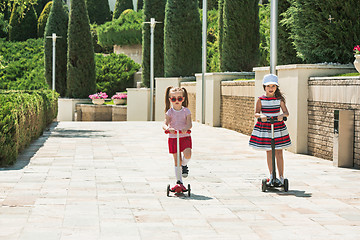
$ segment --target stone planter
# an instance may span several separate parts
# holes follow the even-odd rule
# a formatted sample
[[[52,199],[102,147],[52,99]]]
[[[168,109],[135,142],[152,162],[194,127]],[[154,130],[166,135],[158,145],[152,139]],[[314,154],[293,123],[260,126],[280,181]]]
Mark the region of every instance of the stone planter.
[[[357,71],[360,73],[360,54],[356,54],[358,55],[355,55],[355,58],[354,65]]]
[[[103,99],[92,99],[92,103],[96,105],[100,105],[104,104],[105,100]]]
[[[125,105],[126,103],[126,99],[113,99],[113,103],[116,105]]]

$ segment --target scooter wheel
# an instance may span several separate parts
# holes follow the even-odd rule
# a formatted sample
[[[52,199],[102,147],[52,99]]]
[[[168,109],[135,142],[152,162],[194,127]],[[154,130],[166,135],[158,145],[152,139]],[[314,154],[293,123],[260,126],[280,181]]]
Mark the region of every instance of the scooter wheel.
[[[267,189],[267,184],[266,186],[267,182],[267,179],[262,179],[262,192],[265,192]]]
[[[170,189],[170,184],[168,184],[167,187],[167,197],[169,197]]]
[[[192,196],[191,195],[191,188],[189,183],[188,186],[188,190],[187,188],[188,192],[188,197]]]
[[[288,192],[288,190],[289,184],[288,179],[284,179],[284,191],[287,192]]]

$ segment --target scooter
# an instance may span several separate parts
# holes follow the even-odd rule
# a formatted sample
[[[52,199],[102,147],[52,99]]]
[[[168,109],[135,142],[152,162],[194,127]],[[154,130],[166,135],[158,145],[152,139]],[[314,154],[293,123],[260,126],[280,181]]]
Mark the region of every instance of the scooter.
[[[272,170],[273,168],[272,175],[272,179],[266,178],[267,179],[262,179],[262,192],[264,192],[268,189],[273,188],[283,188],[286,193],[288,191],[289,183],[288,179],[284,178],[284,183],[282,184],[280,180],[276,178],[276,173],[275,154],[275,145],[274,128],[274,124],[276,119],[277,121],[277,117],[267,117],[268,121],[270,121],[271,127],[271,140],[272,160]],[[283,117],[283,121],[287,121],[287,117]],[[261,121],[261,118],[258,118],[258,121]]]
[[[182,194],[186,192],[187,192],[189,198],[191,195],[191,189],[190,184],[188,184],[188,188],[185,188],[180,181],[177,181],[177,184],[172,188],[171,188],[169,183],[167,186],[167,194],[168,198],[170,196],[170,192],[174,192],[176,194]],[[177,135],[177,174],[179,177],[181,173],[180,162],[180,145],[179,138],[181,131],[175,131],[175,132]],[[165,133],[168,134],[171,132],[167,130],[166,129]],[[191,133],[191,131],[189,130],[185,133]]]

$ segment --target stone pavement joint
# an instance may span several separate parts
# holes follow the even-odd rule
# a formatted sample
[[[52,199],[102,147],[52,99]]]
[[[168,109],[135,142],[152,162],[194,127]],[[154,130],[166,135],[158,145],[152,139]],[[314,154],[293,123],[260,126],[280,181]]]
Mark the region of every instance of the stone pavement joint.
[[[160,122],[60,122],[55,124],[22,153],[13,167],[0,169],[0,240],[25,240],[116,239],[136,240],[157,239],[207,239],[211,240],[258,239],[360,239],[360,174],[359,170],[333,167],[332,162],[310,156],[284,152],[285,174],[290,183],[289,192],[276,191],[261,193],[261,179],[268,176],[265,153],[248,148],[249,136],[222,128],[215,128],[195,123],[192,130],[193,156],[189,164],[190,173],[184,184],[191,183],[192,197],[166,197],[166,185],[175,183],[172,157],[168,154],[167,137],[162,131]]]

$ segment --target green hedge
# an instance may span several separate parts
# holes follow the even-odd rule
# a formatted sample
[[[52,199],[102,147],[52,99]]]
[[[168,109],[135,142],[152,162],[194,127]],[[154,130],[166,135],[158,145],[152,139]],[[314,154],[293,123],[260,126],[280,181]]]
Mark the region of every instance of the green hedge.
[[[0,90],[0,166],[7,166],[15,163],[18,153],[28,146],[31,141],[39,137],[42,133],[46,126],[50,124],[57,115],[57,106],[58,94],[48,90],[40,91],[6,91]]]
[[[119,18],[101,25],[97,27],[98,35],[98,41],[101,46],[128,45],[141,44],[142,38],[142,30],[143,14],[143,10],[136,12],[130,9],[124,11]]]
[[[95,58],[96,62],[96,78],[97,92],[106,92],[110,97],[117,92],[125,91],[129,87],[133,87],[134,83],[134,74],[141,68],[140,64],[135,63],[132,59],[123,54],[116,54],[112,53],[111,55],[105,56],[101,54],[96,54]]]

